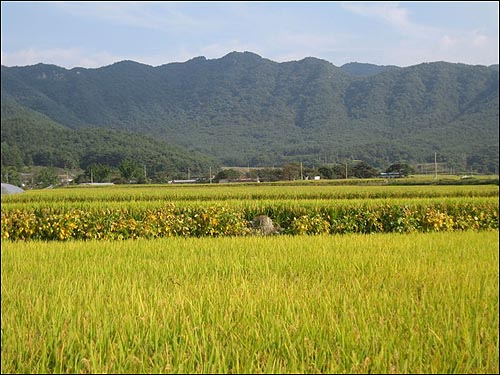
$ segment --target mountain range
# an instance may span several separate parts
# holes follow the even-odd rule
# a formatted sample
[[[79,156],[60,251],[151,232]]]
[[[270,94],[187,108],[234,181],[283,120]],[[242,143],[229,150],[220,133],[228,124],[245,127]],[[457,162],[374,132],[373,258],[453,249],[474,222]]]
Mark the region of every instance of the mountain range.
[[[65,144],[66,161],[81,165],[90,159],[109,161],[108,151],[120,143],[124,149],[116,152],[115,159],[126,149],[127,155],[154,165],[154,160],[167,160],[175,154],[184,160],[176,162],[184,168],[191,163],[202,169],[212,163],[235,166],[271,166],[295,161],[316,165],[347,160],[362,160],[382,169],[395,162],[422,163],[434,161],[435,154],[440,161],[459,168],[490,172],[498,170],[499,146],[499,65],[488,66],[435,62],[404,67],[351,63],[338,67],[324,60],[310,57],[301,60],[278,63],[249,52],[233,52],[219,59],[194,58],[182,63],[171,63],[155,67],[131,61],[123,61],[96,69],[76,68],[70,69],[44,64],[21,67],[1,67],[2,123],[2,163],[4,163],[4,149],[19,152],[24,163],[34,162],[33,155],[50,148],[54,164],[60,159],[61,142]],[[93,150],[89,139],[99,142],[103,137],[109,140]],[[49,156],[38,155],[37,163],[44,163]],[[20,127],[27,134],[19,136]],[[39,136],[46,133],[59,136]]]

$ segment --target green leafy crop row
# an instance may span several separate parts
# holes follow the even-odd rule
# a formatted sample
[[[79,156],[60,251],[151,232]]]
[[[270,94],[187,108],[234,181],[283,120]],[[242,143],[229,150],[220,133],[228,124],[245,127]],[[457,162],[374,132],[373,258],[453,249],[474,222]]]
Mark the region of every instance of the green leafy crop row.
[[[1,239],[22,240],[114,239],[151,238],[178,236],[193,237],[214,236],[242,236],[256,233],[251,223],[252,217],[262,214],[269,216],[282,234],[296,235],[305,234],[342,234],[347,233],[420,232],[467,230],[498,230],[499,202],[465,202],[422,204],[401,204],[386,203],[359,205],[332,205],[327,202],[314,206],[272,204],[265,206],[230,206],[219,204],[208,206],[179,206],[172,203],[155,208],[90,208],[86,209],[66,208],[31,208],[2,210],[1,219]]]

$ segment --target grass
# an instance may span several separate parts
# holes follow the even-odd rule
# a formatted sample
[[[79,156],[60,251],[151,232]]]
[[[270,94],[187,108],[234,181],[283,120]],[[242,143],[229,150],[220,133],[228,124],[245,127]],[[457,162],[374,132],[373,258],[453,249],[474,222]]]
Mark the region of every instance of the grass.
[[[2,241],[2,309],[1,364],[3,373],[110,373],[297,373],[499,373],[499,300],[498,231],[412,234],[277,237],[177,238],[113,242],[101,241],[58,243]]]

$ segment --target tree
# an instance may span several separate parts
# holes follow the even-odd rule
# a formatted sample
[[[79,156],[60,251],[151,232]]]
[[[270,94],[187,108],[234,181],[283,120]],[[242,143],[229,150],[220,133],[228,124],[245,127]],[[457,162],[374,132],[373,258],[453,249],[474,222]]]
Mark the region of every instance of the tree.
[[[2,167],[1,170],[1,181],[7,183],[18,186],[21,186],[21,181],[20,176],[17,170],[13,167],[9,166],[10,167]]]
[[[134,161],[129,159],[124,159],[120,164],[118,168],[122,177],[128,182],[132,179],[138,177],[140,174],[140,168],[138,164]]]
[[[402,176],[407,176],[414,173],[414,168],[408,164],[404,163],[397,163],[391,165],[387,168],[385,172],[388,173],[398,172]]]
[[[87,169],[85,174],[91,178],[91,182],[105,182],[108,180],[111,173],[111,169],[108,165],[104,165],[99,163],[92,163]]]
[[[255,173],[255,175],[249,175],[249,177],[256,178],[258,177],[260,181],[267,181],[269,182],[278,181],[282,179],[282,170],[278,168],[264,168]]]
[[[5,166],[13,166],[19,168],[23,167],[23,159],[21,151],[17,145],[12,146],[5,142],[1,142],[1,162],[2,168]]]
[[[241,172],[238,171],[234,169],[226,169],[217,173],[216,177],[215,175],[215,180],[217,181],[225,179],[239,179],[241,176]]]
[[[321,177],[327,179],[334,179],[336,176],[335,172],[333,169],[333,168],[326,166],[322,166],[318,168],[318,171]]]
[[[38,173],[35,177],[36,184],[43,188],[46,187],[56,185],[58,182],[58,177],[55,168],[51,167],[43,167]]]
[[[340,178],[345,179],[346,177],[346,165],[344,164],[335,164],[332,169],[333,169],[333,171],[335,178]],[[348,175],[351,175],[351,169],[349,165],[348,171]]]
[[[286,164],[283,168],[282,174],[282,178],[285,180],[295,180],[299,178],[300,176],[300,168],[301,168],[299,163],[288,163],[290,164]]]
[[[370,165],[363,161],[361,161],[357,163],[352,167],[352,173],[354,177],[361,178],[370,178],[374,177],[378,175],[378,171]]]

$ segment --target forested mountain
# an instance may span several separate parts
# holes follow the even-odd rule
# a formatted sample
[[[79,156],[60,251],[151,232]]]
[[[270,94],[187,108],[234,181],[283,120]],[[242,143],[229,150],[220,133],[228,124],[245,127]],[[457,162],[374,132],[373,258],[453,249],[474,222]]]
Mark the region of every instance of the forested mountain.
[[[341,69],[355,76],[362,77],[372,76],[386,71],[401,69],[400,67],[395,66],[391,65],[387,66],[379,66],[374,64],[351,62],[353,63],[348,63],[341,66]]]
[[[404,68],[355,63],[337,67],[326,61],[314,58],[278,63],[249,52],[241,53],[233,52],[219,59],[195,58],[183,63],[173,63],[154,67],[127,60],[97,69],[76,68],[69,70],[51,65],[40,64],[26,67],[2,67],[2,102],[7,99],[44,115],[67,128],[83,131],[91,126],[144,134],[211,156],[226,165],[276,165],[294,161],[319,164],[347,159],[361,159],[375,166],[385,167],[394,162],[433,162],[436,152],[439,160],[463,168],[473,167],[492,172],[498,167],[499,124],[498,120],[499,86],[498,65],[488,67],[440,62],[422,64]],[[2,112],[2,142],[4,142],[4,116]]]
[[[105,128],[91,128],[69,129],[55,122],[44,115],[23,107],[8,99],[2,99],[1,146],[2,166],[13,166],[19,168],[25,165],[52,166],[68,169],[84,169],[93,164],[102,164],[116,168],[125,160],[132,160],[141,167],[146,166],[149,176],[157,179],[179,177],[184,177],[189,168],[193,173],[206,174],[210,166],[216,165],[215,161],[201,155],[195,155],[163,141],[153,139],[149,137]]]

